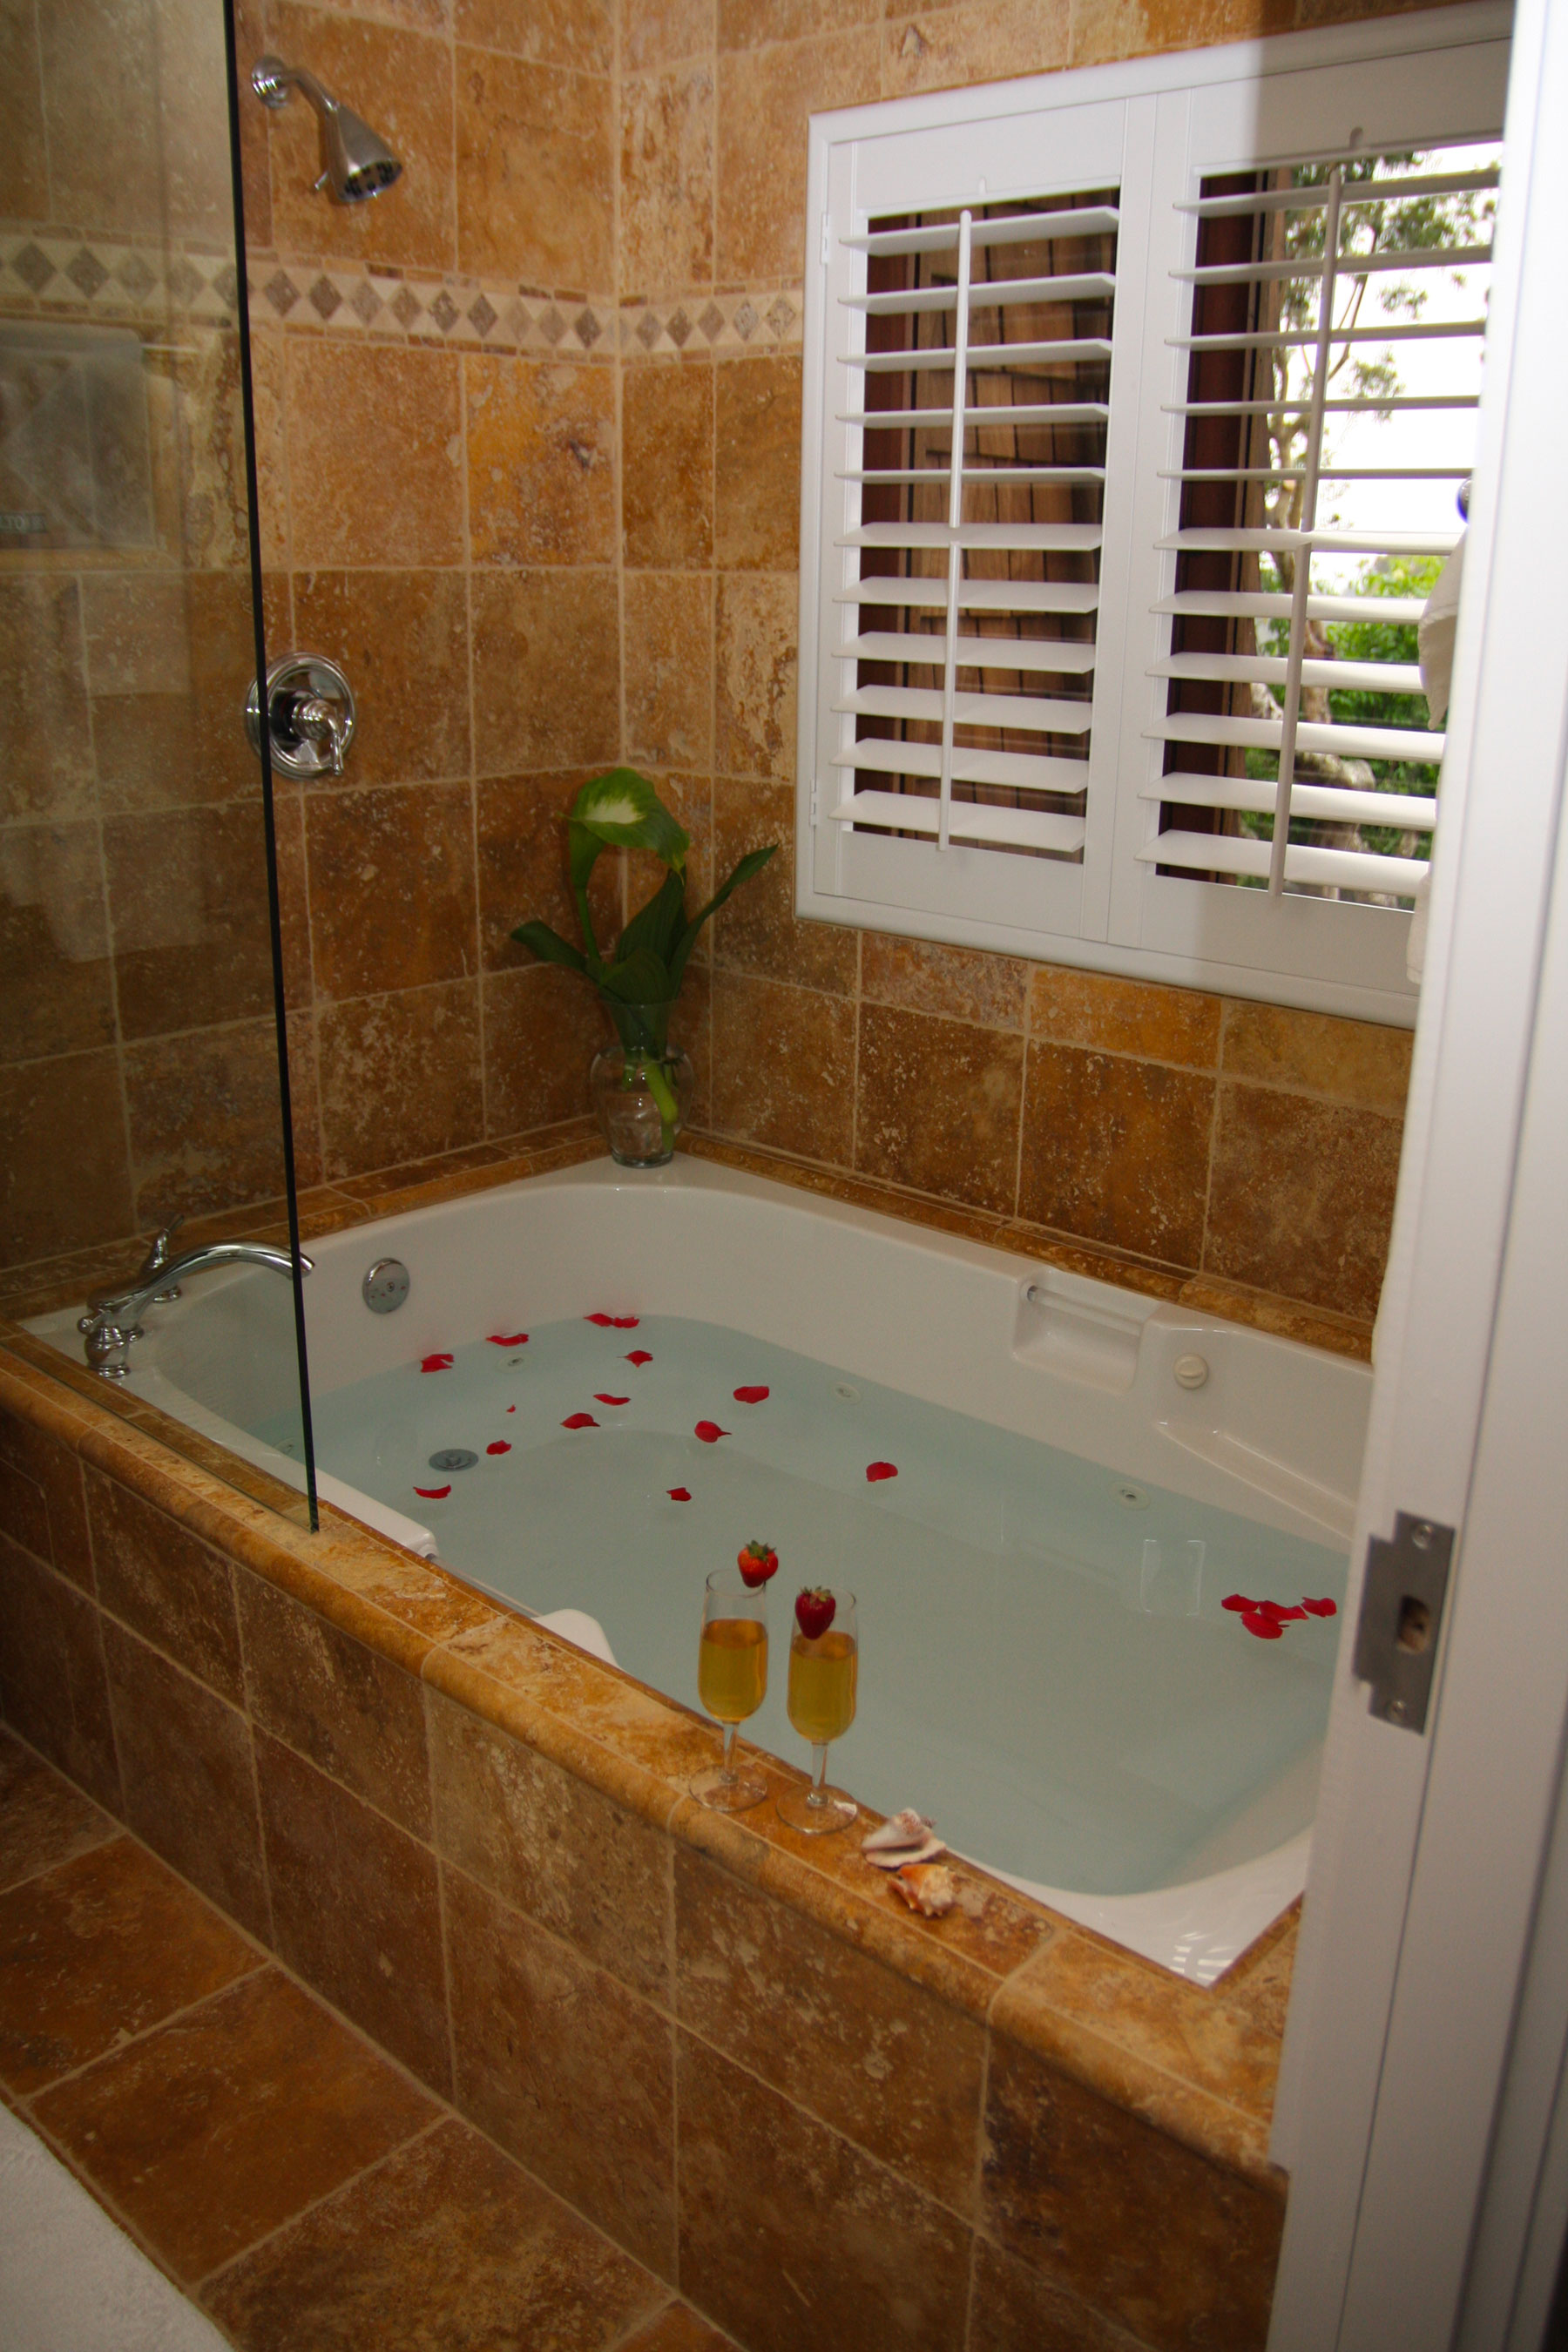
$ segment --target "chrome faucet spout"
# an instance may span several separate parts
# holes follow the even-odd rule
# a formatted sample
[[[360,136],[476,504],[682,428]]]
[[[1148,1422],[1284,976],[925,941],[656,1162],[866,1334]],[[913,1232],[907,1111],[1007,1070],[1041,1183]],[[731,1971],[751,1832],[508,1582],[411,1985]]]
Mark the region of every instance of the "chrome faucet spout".
[[[223,1242],[197,1247],[165,1262],[149,1279],[147,1271],[132,1287],[110,1293],[95,1293],[77,1327],[84,1337],[84,1352],[88,1364],[104,1377],[121,1381],[129,1375],[129,1347],[142,1335],[140,1319],[148,1307],[191,1276],[226,1265],[242,1264],[262,1265],[291,1278],[295,1269],[295,1255],[258,1243]],[[311,1273],[313,1262],[301,1252],[297,1259],[300,1274]]]

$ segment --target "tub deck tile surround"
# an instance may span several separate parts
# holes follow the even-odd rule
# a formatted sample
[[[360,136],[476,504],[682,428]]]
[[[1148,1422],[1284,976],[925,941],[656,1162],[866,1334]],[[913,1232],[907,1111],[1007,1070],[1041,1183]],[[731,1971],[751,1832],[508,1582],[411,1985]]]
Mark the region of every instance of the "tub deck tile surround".
[[[739,1820],[698,1806],[686,1788],[714,1743],[710,1725],[330,1509],[316,1537],[101,1406],[49,1350],[0,1345],[0,1706],[25,1736],[436,2093],[753,2352],[819,2352],[825,2294],[865,2303],[866,2344],[966,2351],[1041,2342],[1173,2352],[1262,2347],[1285,2192],[1266,2145],[1295,1923],[1282,1922],[1211,1992],[1182,1983],[963,1865],[957,1910],[940,1923],[912,1918],[849,1841],[805,1842],[779,1823],[773,1801]],[[309,2216],[273,2242],[297,2289],[328,2256]],[[239,1632],[240,1688],[213,1611],[226,1577]],[[763,1759],[773,1798],[801,1776]]]

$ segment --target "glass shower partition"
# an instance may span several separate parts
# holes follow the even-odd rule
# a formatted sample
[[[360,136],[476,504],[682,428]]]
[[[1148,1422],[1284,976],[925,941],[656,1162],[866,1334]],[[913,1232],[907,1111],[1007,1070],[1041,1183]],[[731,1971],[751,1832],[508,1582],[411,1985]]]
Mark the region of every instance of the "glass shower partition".
[[[260,537],[243,271],[243,194],[265,205],[265,144],[247,124],[242,169],[229,10],[215,0],[37,0],[0,18],[0,1317],[6,1343],[251,1492],[314,1523],[314,1486],[299,1282],[249,1266],[198,1275],[182,1305],[152,1304],[122,1382],[89,1369],[72,1314],[94,1289],[133,1284],[153,1234],[178,1221],[173,1250],[237,1238],[299,1250],[286,1044],[289,968],[279,919],[279,845],[270,776],[241,724],[247,689],[263,673],[268,550]],[[288,1412],[287,1484],[238,1454],[231,1426]],[[273,1344],[226,1344],[235,1287],[244,1284]],[[20,1326],[48,1314],[51,1346]]]

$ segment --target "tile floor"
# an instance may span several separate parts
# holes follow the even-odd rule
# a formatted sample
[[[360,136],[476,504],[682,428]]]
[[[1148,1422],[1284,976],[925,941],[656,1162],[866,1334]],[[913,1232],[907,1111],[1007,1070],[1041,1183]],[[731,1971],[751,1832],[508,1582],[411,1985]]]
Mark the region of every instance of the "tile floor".
[[[725,2352],[730,2341],[346,2023],[30,1749],[0,1729],[0,2096],[57,2152],[120,2224],[244,2352]]]

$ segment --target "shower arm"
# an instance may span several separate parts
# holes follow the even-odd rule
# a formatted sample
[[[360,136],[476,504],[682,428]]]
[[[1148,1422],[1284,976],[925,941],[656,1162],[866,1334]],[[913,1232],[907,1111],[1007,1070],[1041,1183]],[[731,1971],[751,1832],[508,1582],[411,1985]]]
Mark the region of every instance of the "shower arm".
[[[258,97],[273,110],[286,106],[294,89],[301,93],[324,125],[339,110],[338,104],[308,68],[289,66],[274,56],[262,57],[252,71],[252,85]],[[316,192],[331,185],[331,171],[324,166],[312,186]]]

